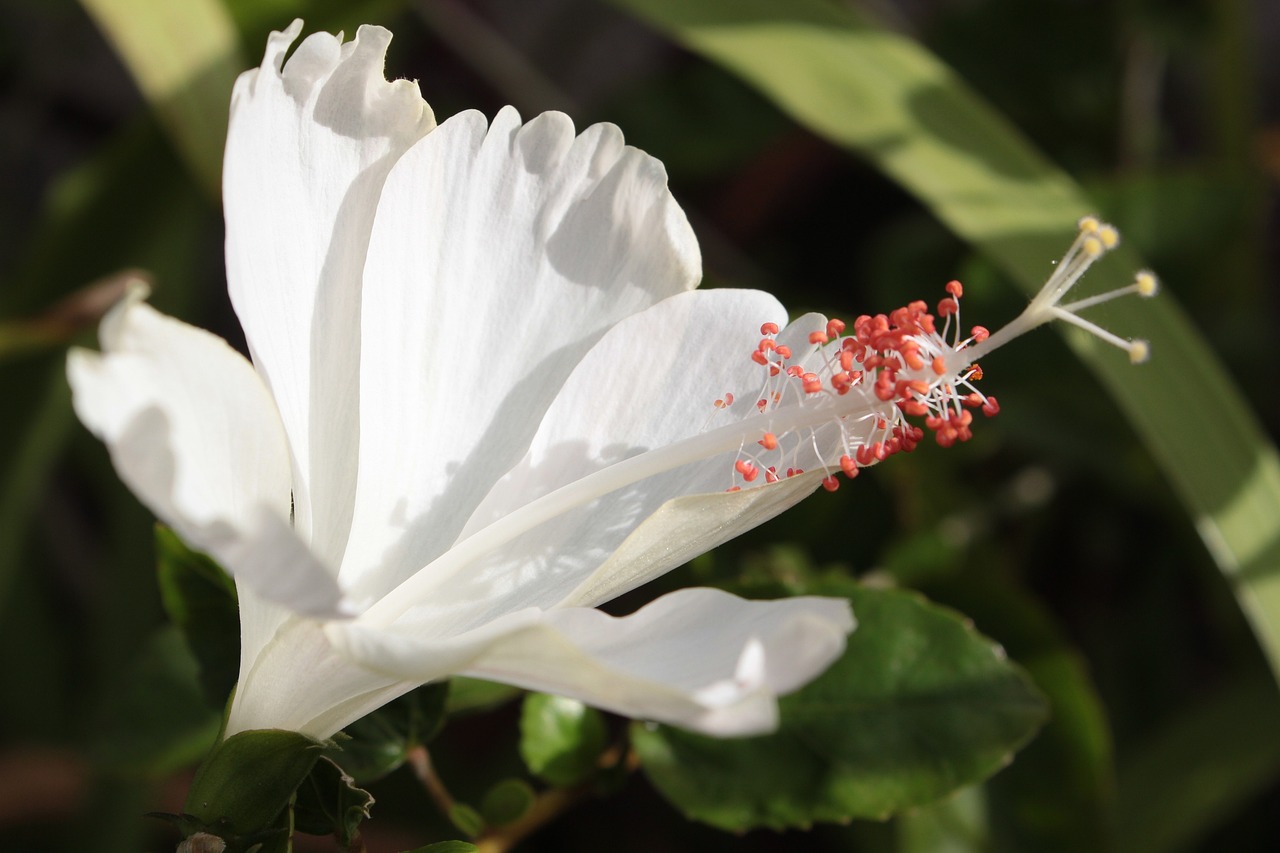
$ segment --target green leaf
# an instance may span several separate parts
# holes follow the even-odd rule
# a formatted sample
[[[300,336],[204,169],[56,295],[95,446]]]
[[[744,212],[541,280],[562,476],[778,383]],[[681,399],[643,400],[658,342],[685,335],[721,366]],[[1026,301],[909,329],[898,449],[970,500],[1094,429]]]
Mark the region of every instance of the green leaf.
[[[360,823],[369,817],[374,798],[366,791],[356,786],[354,780],[329,758],[323,756],[315,765],[299,789],[293,809],[296,830],[315,835],[334,835],[344,847],[349,846],[357,836]]]
[[[1182,708],[1171,722],[1153,732],[1121,766],[1118,817],[1118,849],[1131,853],[1159,853],[1195,849],[1208,833],[1246,803],[1263,793],[1280,775],[1280,739],[1270,735],[1280,714],[1280,697],[1271,681],[1253,678],[1240,680],[1190,707]]]
[[[250,837],[272,827],[322,754],[325,745],[299,733],[278,730],[257,730],[237,733],[217,745],[197,771],[189,791],[184,811],[200,823],[206,831],[231,839]]]
[[[871,24],[849,5],[812,0],[700,0],[612,0],[670,35],[674,40],[738,75],[810,130],[868,159],[927,206],[938,219],[989,257],[1028,293],[1036,291],[1069,240],[1075,221],[1095,208],[1076,184],[1029,145],[1018,132],[933,55],[908,38]],[[1274,673],[1280,676],[1280,549],[1280,459],[1229,376],[1170,295],[1164,294],[1152,302],[1120,301],[1109,308],[1109,324],[1126,334],[1139,333],[1152,343],[1153,360],[1137,369],[1079,330],[1063,330],[1070,346],[1102,379],[1176,489],[1214,559],[1229,579],[1269,658]],[[1124,284],[1141,264],[1136,254],[1122,246],[1114,259],[1090,273],[1091,286],[1101,290]]]
[[[214,198],[219,195],[223,143],[225,139],[231,91],[237,75],[249,65],[240,53],[236,28],[220,0],[185,0],[179,3],[156,3],[151,0],[80,0],[112,44],[192,172]]]
[[[155,531],[158,581],[164,606],[169,618],[181,631],[199,664],[201,684],[208,702],[219,709],[223,708],[238,676],[239,658],[239,617],[235,584],[224,570],[208,556],[191,550],[168,528],[157,524]]]
[[[499,782],[487,791],[481,803],[480,811],[487,825],[500,827],[508,825],[522,818],[533,806],[536,800],[536,794],[530,785],[522,779],[510,778]]]
[[[450,810],[448,817],[457,829],[469,836],[475,837],[479,835],[485,830],[486,824],[483,816],[474,808],[464,803],[455,803]]]
[[[431,844],[408,851],[405,853],[476,853],[479,849],[476,845],[469,842],[461,841],[445,841]]]
[[[595,772],[598,759],[606,745],[607,733],[603,716],[597,711],[574,699],[530,692],[525,698],[520,719],[520,753],[530,771],[553,785],[564,787],[579,784]]]
[[[197,665],[178,630],[170,626],[160,629],[137,655],[129,670],[118,674],[103,711],[100,723],[101,733],[94,743],[94,759],[115,771],[157,778],[174,772],[199,760],[216,740],[221,722],[220,716],[204,702],[197,676]]]
[[[329,756],[358,782],[362,785],[387,775],[403,764],[409,751],[419,745],[429,742],[443,726],[445,703],[451,684],[446,681],[422,686],[394,700],[347,727]]]
[[[451,716],[491,710],[513,699],[521,693],[519,689],[509,685],[459,676],[450,679],[450,688],[446,704],[446,714]]]
[[[816,585],[807,592],[850,597],[858,622],[845,653],[821,678],[781,701],[782,721],[776,734],[741,740],[717,740],[670,728],[633,724],[632,737],[646,774],[665,797],[688,816],[727,830],[804,827],[815,821],[845,821],[852,818],[880,818],[930,802],[999,771],[1045,720],[1045,705],[1028,680],[994,643],[977,634],[961,617],[906,591],[865,588],[849,582],[834,581]]]

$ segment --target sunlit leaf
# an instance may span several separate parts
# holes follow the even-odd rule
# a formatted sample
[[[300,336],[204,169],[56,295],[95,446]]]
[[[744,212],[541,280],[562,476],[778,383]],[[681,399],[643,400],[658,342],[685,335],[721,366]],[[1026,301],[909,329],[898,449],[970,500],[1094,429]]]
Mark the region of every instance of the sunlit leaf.
[[[724,829],[805,827],[816,821],[845,821],[854,817],[881,818],[934,800],[996,772],[1044,721],[1045,705],[1021,671],[1007,660],[1001,649],[974,631],[961,617],[905,591],[873,589],[833,580],[808,591],[849,596],[859,623],[842,658],[816,681],[782,701],[782,724],[773,735],[739,740],[716,740],[665,727],[632,726],[632,736],[646,774],[674,806],[689,816]]]

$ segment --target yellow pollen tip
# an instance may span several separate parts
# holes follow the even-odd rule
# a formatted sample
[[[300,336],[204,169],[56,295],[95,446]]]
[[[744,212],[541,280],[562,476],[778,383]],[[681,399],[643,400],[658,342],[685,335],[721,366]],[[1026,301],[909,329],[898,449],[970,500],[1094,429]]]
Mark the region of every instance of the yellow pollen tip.
[[[1130,342],[1128,350],[1131,364],[1139,364],[1148,360],[1150,356],[1150,346],[1148,342],[1143,340],[1135,340]]]
[[[1159,284],[1154,274],[1148,271],[1140,271],[1135,278],[1135,285],[1137,293],[1143,297],[1152,297],[1159,291]]]
[[[1091,234],[1096,233],[1101,226],[1100,222],[1096,217],[1090,216],[1085,216],[1079,220],[1078,225],[1079,231],[1083,234]]]
[[[1098,232],[1098,236],[1107,250],[1113,249],[1119,244],[1120,238],[1118,230],[1112,226],[1108,225],[1102,225]]]
[[[1098,257],[1103,253],[1104,249],[1103,241],[1099,237],[1091,236],[1084,240],[1082,246],[1082,250],[1091,257]]]

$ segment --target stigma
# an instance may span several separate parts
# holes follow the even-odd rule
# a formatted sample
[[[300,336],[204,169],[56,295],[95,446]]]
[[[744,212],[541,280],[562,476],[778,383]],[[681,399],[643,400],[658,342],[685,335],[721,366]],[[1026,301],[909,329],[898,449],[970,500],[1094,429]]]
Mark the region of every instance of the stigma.
[[[1125,339],[1078,315],[1083,310],[1125,295],[1154,296],[1159,288],[1153,273],[1142,271],[1127,287],[1069,302],[1062,301],[1095,261],[1120,244],[1117,230],[1093,217],[1082,218],[1076,238],[1036,297],[1014,321],[992,333],[977,324],[965,330],[960,322],[961,282],[947,282],[944,297],[932,307],[918,300],[887,314],[858,316],[850,325],[836,318],[810,332],[801,347],[793,334],[781,342],[778,324],[764,323],[755,349],[746,355],[760,368],[760,390],[748,400],[725,393],[713,406],[735,417],[744,434],[731,470],[728,491],[767,485],[818,467],[825,473],[821,485],[834,492],[841,476],[855,478],[860,469],[915,448],[929,436],[943,448],[970,439],[976,412],[990,418],[1000,411],[998,400],[977,387],[984,374],[977,359],[1030,330],[1053,320],[1067,321],[1125,352],[1133,364],[1147,360],[1150,351],[1146,341]]]

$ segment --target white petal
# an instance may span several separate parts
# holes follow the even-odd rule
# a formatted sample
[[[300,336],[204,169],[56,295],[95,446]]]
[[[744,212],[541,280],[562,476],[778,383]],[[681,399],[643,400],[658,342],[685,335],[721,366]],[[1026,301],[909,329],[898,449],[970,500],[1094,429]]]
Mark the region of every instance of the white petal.
[[[208,553],[267,600],[285,603],[297,611],[330,616],[341,613],[336,579],[319,564],[289,526],[290,487],[289,456],[279,419],[269,394],[250,364],[219,338],[154,311],[136,291],[104,318],[101,333],[103,353],[73,350],[67,362],[75,409],[81,420],[107,444],[120,477],[150,509],[192,546]],[[249,637],[250,646],[261,638]]]
[[[283,57],[301,29],[300,20],[283,33],[272,34],[261,67],[242,74],[234,89],[224,168],[227,270],[231,298],[243,326],[254,361],[275,395],[294,454],[296,526],[326,561],[338,565],[349,526],[354,490],[359,368],[360,281],[375,208],[387,172],[403,151],[435,124],[431,113],[412,81],[385,81],[382,62],[391,33],[377,27],[362,27],[349,44],[327,33],[312,34],[285,63]]]
[[[408,679],[436,679],[441,662],[460,668],[463,674],[571,697],[625,715],[664,722],[714,736],[741,736],[768,732],[777,726],[776,697],[791,692],[818,675],[843,652],[846,635],[855,627],[847,600],[806,597],[770,602],[747,601],[718,590],[688,588],[665,596],[629,616],[618,618],[584,607],[514,613],[471,634],[447,640],[434,640],[366,628],[357,623],[331,626],[327,632],[341,651],[366,666]],[[468,662],[459,661],[454,654],[471,656]]]
[[[453,117],[407,152],[390,175],[379,207],[366,270],[362,316],[360,473],[355,528],[342,575],[374,599],[446,550],[484,494],[524,453],[543,413],[578,360],[612,323],[696,284],[701,270],[697,246],[686,219],[668,192],[662,164],[625,144],[612,125],[595,125],[576,138],[568,117],[548,112],[522,126],[516,112],[508,107],[488,127],[477,112]]]
[[[744,495],[726,494],[739,448],[759,435],[730,434],[711,450],[699,445],[713,425],[740,423],[743,409],[754,414],[763,370],[749,358],[758,343],[760,323],[783,321],[786,313],[773,297],[757,291],[717,290],[681,293],[616,324],[581,361],[548,410],[525,458],[497,483],[473,515],[459,544],[365,614],[366,622],[386,626],[399,619],[446,624],[457,633],[524,606],[548,608],[565,601],[593,605],[640,584],[791,506],[817,487],[820,477],[802,476]],[[713,403],[730,391],[738,398],[732,412],[717,409]],[[707,495],[698,501],[685,501],[658,512],[667,501],[691,495]]]

